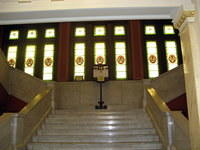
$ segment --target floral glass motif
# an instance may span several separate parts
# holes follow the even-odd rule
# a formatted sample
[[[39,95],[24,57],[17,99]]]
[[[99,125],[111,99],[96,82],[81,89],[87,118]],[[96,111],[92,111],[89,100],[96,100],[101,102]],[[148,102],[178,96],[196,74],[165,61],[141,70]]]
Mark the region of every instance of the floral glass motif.
[[[85,27],[76,27],[75,30],[75,36],[78,37],[82,37],[86,35],[86,32]]]
[[[95,26],[94,31],[94,36],[105,36],[106,35],[106,31],[105,26]]]
[[[165,42],[166,54],[167,64],[168,70],[170,70],[178,66],[178,62],[177,49],[176,42],[174,41],[167,41]]]
[[[75,43],[74,50],[74,54],[75,52],[74,57],[74,79],[78,79],[76,78],[81,77],[83,80],[85,77],[85,43]]]
[[[156,31],[155,26],[151,25],[147,25],[146,27],[145,25],[145,35],[155,35],[156,33]]]
[[[53,71],[54,55],[54,44],[45,44],[44,48],[44,52],[43,65],[43,80],[52,80],[53,78]]]
[[[29,39],[33,39],[37,38],[37,31],[35,30],[28,30],[27,38]]]
[[[18,47],[16,46],[9,46],[8,48],[7,61],[9,65],[10,66],[14,68],[16,67],[16,63],[17,51]]]
[[[126,59],[126,43],[124,42],[115,42],[115,55],[116,71],[116,79],[126,79],[127,77],[127,69],[125,68],[127,68],[126,64],[127,66]]]
[[[19,31],[17,30],[13,31],[10,31],[9,40],[15,40],[19,39]]]
[[[157,45],[156,41],[147,41],[146,44],[147,55],[148,69],[148,74],[149,78],[153,78],[159,76],[159,75],[158,58],[157,60],[158,56],[157,51]]]
[[[106,50],[105,43],[103,42],[99,42],[101,43],[95,43],[94,47],[95,51],[94,63],[97,64],[106,64]]]
[[[26,52],[25,57],[25,64],[24,71],[29,74],[32,75],[34,75],[34,73],[35,59],[36,47],[35,45],[28,45],[26,46],[26,50],[25,54]]]
[[[120,36],[125,35],[125,27],[123,26],[115,26],[114,29],[114,35],[116,36]]]
[[[164,34],[168,35],[169,34],[175,34],[175,33],[174,29],[172,25],[164,25]]]
[[[55,36],[55,29],[53,28],[49,29],[46,29],[45,32],[45,38],[54,38]]]

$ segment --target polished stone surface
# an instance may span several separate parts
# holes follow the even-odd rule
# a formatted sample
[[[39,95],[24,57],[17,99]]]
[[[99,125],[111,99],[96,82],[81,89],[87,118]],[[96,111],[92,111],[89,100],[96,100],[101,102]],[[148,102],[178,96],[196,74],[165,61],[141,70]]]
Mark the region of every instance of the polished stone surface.
[[[141,109],[137,109],[130,111],[110,111],[106,110],[98,111],[77,111],[77,112],[69,110],[56,110],[53,114],[49,115],[42,127],[39,131],[37,135],[33,137],[32,142],[28,144],[28,150],[80,150],[84,149],[91,150],[131,150],[131,149],[138,150],[161,150],[162,148],[159,138],[155,131],[149,118],[145,111]]]

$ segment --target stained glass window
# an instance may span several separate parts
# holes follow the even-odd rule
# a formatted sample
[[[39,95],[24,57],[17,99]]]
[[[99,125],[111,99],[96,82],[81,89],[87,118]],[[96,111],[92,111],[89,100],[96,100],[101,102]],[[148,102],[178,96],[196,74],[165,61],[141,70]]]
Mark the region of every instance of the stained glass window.
[[[86,32],[85,27],[76,27],[75,30],[75,36],[78,37],[82,37],[86,35]]]
[[[17,58],[16,60],[17,55],[17,51],[18,47],[16,46],[9,46],[8,49],[7,59],[9,66],[14,67],[15,69],[16,65],[16,62]]]
[[[75,55],[74,60],[75,58],[74,63],[74,79],[80,78],[84,79],[85,77],[85,43],[75,43],[74,50],[74,54],[75,52],[74,57]]]
[[[55,29],[53,28],[49,29],[46,29],[45,32],[45,38],[54,38],[55,36]]]
[[[155,35],[156,34],[156,30],[154,25],[146,25],[145,28],[145,35]]]
[[[123,26],[115,26],[114,29],[114,35],[117,36],[125,35],[125,27]]]
[[[34,74],[35,59],[36,47],[35,45],[28,45],[26,46],[25,59],[25,66],[24,71],[29,74],[31,75],[35,75]]]
[[[103,42],[99,43],[95,43],[95,47],[94,50],[95,48],[95,52],[94,63],[97,64],[105,64],[106,62],[106,50],[105,43]]]
[[[127,63],[126,56],[126,43],[124,42],[115,42],[115,55],[116,71],[116,79],[126,79],[127,77],[127,68],[126,70],[127,66],[126,68]]]
[[[106,31],[105,26],[95,26],[94,31],[94,36],[105,36],[106,35]]]
[[[19,39],[19,31],[17,30],[13,30],[15,31],[10,31],[9,39],[11,40],[15,40]]]
[[[167,63],[168,70],[170,70],[178,66],[178,62],[177,49],[176,42],[174,41],[166,41],[165,44],[166,51]]]
[[[37,31],[35,30],[28,30],[27,37],[29,39],[33,39],[37,38]]]
[[[148,69],[148,74],[149,78],[153,78],[159,76],[159,72],[158,61],[157,46],[157,45],[156,41],[147,41],[146,44],[147,55]]]
[[[43,80],[52,80],[53,78],[53,72],[54,56],[54,44],[46,44],[44,48],[44,52],[43,67]]]
[[[172,25],[164,25],[164,34],[167,34],[165,35],[170,34],[175,34],[175,33],[174,29]]]

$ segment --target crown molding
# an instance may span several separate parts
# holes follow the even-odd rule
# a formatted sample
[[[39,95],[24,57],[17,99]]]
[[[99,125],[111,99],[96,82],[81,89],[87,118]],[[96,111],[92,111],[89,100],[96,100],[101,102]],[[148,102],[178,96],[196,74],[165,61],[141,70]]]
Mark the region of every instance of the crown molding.
[[[175,28],[180,30],[187,20],[187,22],[193,22],[195,19],[194,18],[197,13],[197,12],[194,8],[186,9],[182,8],[184,7],[180,7],[177,12],[172,22],[173,22]]]

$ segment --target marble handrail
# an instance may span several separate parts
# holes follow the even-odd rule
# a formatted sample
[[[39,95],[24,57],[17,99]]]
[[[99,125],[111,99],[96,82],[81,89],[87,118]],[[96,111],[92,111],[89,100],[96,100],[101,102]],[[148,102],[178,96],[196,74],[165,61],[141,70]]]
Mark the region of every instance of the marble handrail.
[[[4,113],[4,114],[0,116],[0,133],[1,131],[0,136],[0,149],[3,150],[11,150],[12,140],[12,132],[11,125],[12,117],[12,113]]]
[[[14,144],[16,149],[19,149],[24,148],[34,134],[41,125],[41,124],[50,112],[52,109],[52,89],[48,89],[50,88],[47,89],[40,93],[32,99],[30,103],[19,112],[15,117],[16,123],[12,123],[15,124],[14,131],[15,129],[14,133],[16,133],[15,142]]]
[[[39,104],[50,91],[52,89],[49,88],[40,93],[35,96],[31,101],[32,102],[27,103],[29,104],[23,108],[19,113],[19,115],[25,115],[29,113],[35,106]]]
[[[148,92],[147,98],[147,102],[146,109],[150,116],[153,122],[153,123],[157,130],[160,136],[162,142],[164,146],[164,149],[169,150],[175,149],[178,150],[190,150],[190,144],[189,133],[188,120],[184,117],[180,111],[171,111],[166,104],[163,99],[162,99],[154,88],[147,88],[147,94]]]

